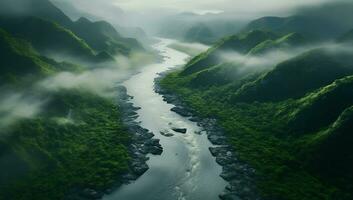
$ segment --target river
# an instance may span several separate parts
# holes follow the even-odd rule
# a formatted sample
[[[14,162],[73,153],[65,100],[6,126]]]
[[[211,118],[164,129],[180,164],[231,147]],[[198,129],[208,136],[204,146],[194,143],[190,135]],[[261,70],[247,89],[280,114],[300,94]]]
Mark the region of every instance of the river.
[[[174,40],[163,39],[153,46],[164,58],[163,62],[152,64],[143,68],[140,73],[135,75],[131,78],[123,83],[127,90],[128,94],[134,97],[131,101],[134,105],[141,108],[138,112],[139,117],[135,120],[141,121],[141,126],[153,132],[160,142],[163,147],[163,154],[160,156],[149,155],[150,159],[147,163],[150,169],[137,180],[128,185],[124,185],[109,195],[104,196],[103,200],[216,200],[227,184],[220,176],[222,168],[215,162],[215,158],[211,155],[208,148],[212,146],[205,135],[194,134],[201,129],[195,123],[169,110],[174,106],[164,102],[162,96],[154,92],[154,80],[161,72],[184,65],[189,56],[186,54],[168,47]],[[187,128],[187,134],[176,133],[171,130],[172,127]],[[166,130],[175,135],[171,137],[166,137],[159,133]]]

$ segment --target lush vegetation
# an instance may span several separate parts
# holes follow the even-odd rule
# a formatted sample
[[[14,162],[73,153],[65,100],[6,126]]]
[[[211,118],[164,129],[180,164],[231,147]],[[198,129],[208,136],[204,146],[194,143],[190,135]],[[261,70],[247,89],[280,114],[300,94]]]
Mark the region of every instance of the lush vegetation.
[[[48,0],[30,0],[26,1],[18,0],[6,0],[0,4],[2,8],[0,14],[0,26],[13,34],[23,37],[33,43],[34,46],[40,50],[63,54],[66,56],[71,55],[72,57],[81,56],[89,61],[107,61],[99,59],[103,57],[94,58],[94,56],[102,52],[115,56],[116,54],[129,55],[134,52],[139,51],[144,51],[143,47],[136,39],[123,37],[107,22],[102,21],[96,22],[92,22],[84,18],[79,19],[78,21],[74,22]],[[26,12],[19,14],[17,13],[20,6],[27,7]],[[107,56],[108,61],[112,60],[112,56]],[[58,43],[58,40],[63,41]],[[38,38],[40,36],[45,38]]]
[[[19,39],[0,29],[0,52],[4,57],[1,64],[1,84],[9,86],[16,91],[26,90],[26,93],[38,94],[49,97],[48,101],[42,109],[41,113],[33,118],[23,119],[1,130],[0,141],[0,162],[1,166],[0,185],[0,196],[6,199],[61,199],[66,196],[86,188],[101,190],[106,188],[119,181],[119,176],[128,171],[129,157],[127,146],[130,141],[129,135],[121,121],[120,111],[113,99],[103,98],[97,95],[77,90],[63,90],[52,92],[38,91],[35,87],[31,87],[36,82],[64,70],[78,73],[83,69],[73,64],[60,63],[42,56],[33,48],[29,42]]]
[[[132,53],[132,51],[143,51],[143,48],[136,39],[130,38],[124,38],[115,30],[113,26],[108,23],[103,21],[93,22],[85,18],[80,18],[71,26],[73,31],[83,39],[91,46],[98,51],[105,51],[112,55],[121,54],[126,55],[126,56]]]
[[[69,56],[76,57],[90,61],[95,61],[95,54],[93,49],[83,40],[79,38],[73,33],[69,30],[63,27],[56,23],[38,18],[34,17],[16,18],[5,18],[0,18],[0,26],[7,31],[16,36],[24,39],[28,41],[37,49],[43,54],[47,55],[54,54],[65,56]]]
[[[0,28],[0,52],[3,57],[0,70],[1,71],[0,80],[3,83],[14,83],[18,82],[18,79],[25,79],[26,73],[29,77],[31,73],[36,73],[38,77],[48,75],[54,72],[55,67],[45,61],[44,60],[31,45],[31,44],[26,41],[15,38],[5,31]]]
[[[307,43],[307,41],[301,34],[297,33],[292,33],[285,35],[275,40],[267,40],[257,45],[252,49],[249,52],[250,55],[257,55],[265,53],[271,50],[280,49],[285,49],[290,47],[301,46]]]
[[[224,129],[229,142],[234,146],[239,158],[247,162],[256,169],[258,187],[265,199],[291,200],[304,199],[310,200],[333,199],[353,199],[352,151],[350,143],[352,142],[351,129],[353,97],[352,56],[344,52],[333,52],[326,49],[316,49],[279,64],[269,71],[250,71],[246,73],[240,73],[244,67],[241,63],[225,63],[221,60],[212,59],[212,53],[221,46],[227,38],[222,40],[210,49],[191,60],[182,70],[173,72],[167,75],[160,83],[162,87],[177,95],[201,116],[217,118],[220,124]],[[230,47],[241,54],[247,54],[249,50],[259,45],[260,40],[255,40],[243,52],[244,42],[236,42]],[[294,34],[290,35],[272,41],[284,41]],[[262,41],[268,41],[265,36]]]
[[[44,79],[48,79],[62,72],[69,72],[73,74],[78,74],[90,69],[76,64],[66,62],[70,56],[90,61],[114,61],[108,52],[110,43],[119,42],[119,49],[113,52],[127,55],[134,52],[134,48],[143,50],[136,40],[123,38],[108,24],[104,22],[87,22],[81,31],[95,30],[92,34],[97,34],[110,39],[98,41],[108,45],[100,48],[81,38],[75,29],[68,28],[74,23],[47,0],[17,1],[0,2],[0,52],[1,56],[0,71],[0,81],[1,89],[6,89],[1,98],[7,98],[6,94],[19,94],[21,100],[26,101],[27,95],[34,98],[41,105],[35,115],[17,119],[4,127],[1,122],[0,139],[0,199],[46,200],[51,199],[74,199],[86,189],[101,192],[115,184],[119,185],[123,174],[129,173],[130,155],[127,149],[131,142],[130,134],[122,122],[120,109],[115,99],[99,96],[89,90],[71,89],[45,90],[37,85]],[[12,6],[20,4],[28,8],[28,13],[18,18]],[[52,54],[61,54],[66,61],[62,62],[46,57]],[[5,105],[1,105],[0,117],[6,117],[11,114],[12,110],[3,109]],[[18,112],[27,112],[25,107]],[[130,43],[136,46],[131,48]]]
[[[62,91],[53,95],[52,99],[41,114],[34,119],[24,120],[14,125],[6,134],[1,137],[0,147],[2,156],[8,156],[6,160],[1,160],[2,165],[1,170],[5,177],[2,177],[0,195],[6,199],[62,199],[64,195],[69,195],[77,190],[88,188],[99,190],[109,187],[119,181],[119,176],[128,171],[129,156],[126,146],[129,142],[129,135],[120,120],[120,111],[114,102],[88,93],[73,90],[71,91]]]

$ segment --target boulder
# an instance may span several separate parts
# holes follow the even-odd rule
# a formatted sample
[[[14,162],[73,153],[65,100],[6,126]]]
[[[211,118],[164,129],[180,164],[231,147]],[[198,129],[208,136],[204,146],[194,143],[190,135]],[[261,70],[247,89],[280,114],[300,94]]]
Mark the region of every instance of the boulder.
[[[172,128],[173,131],[184,134],[188,131],[187,130],[186,128]]]

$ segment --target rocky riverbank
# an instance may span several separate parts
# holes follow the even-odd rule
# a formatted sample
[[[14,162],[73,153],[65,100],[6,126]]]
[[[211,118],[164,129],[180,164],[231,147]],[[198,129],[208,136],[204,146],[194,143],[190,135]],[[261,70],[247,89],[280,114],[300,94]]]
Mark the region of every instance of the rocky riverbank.
[[[149,168],[146,162],[149,158],[146,156],[149,154],[158,155],[162,154],[163,150],[159,142],[159,139],[153,139],[154,134],[149,131],[149,130],[142,128],[138,122],[136,122],[138,115],[136,111],[140,109],[139,107],[134,107],[132,103],[128,101],[133,98],[127,94],[127,89],[123,86],[119,86],[115,89],[117,89],[119,95],[117,99],[118,104],[120,109],[121,109],[123,122],[131,135],[131,142],[128,147],[128,150],[131,157],[129,172],[123,175],[118,179],[116,183],[109,188],[105,190],[96,190],[89,188],[79,189],[75,189],[68,194],[66,198],[68,200],[95,200],[100,199],[106,194],[108,194],[123,184],[128,184],[132,181],[136,180],[148,170]]]
[[[132,160],[130,166],[130,172],[123,176],[122,183],[126,184],[136,179],[149,169],[146,163],[148,159],[147,154],[162,155],[163,149],[159,142],[159,139],[153,139],[154,134],[143,128],[140,125],[136,120],[138,117],[137,110],[142,109],[138,107],[134,107],[132,103],[128,101],[133,98],[127,94],[126,87],[122,86],[117,87],[119,95],[118,102],[122,110],[123,116],[123,123],[127,126],[128,130],[132,135],[132,142],[129,146],[129,150]]]
[[[216,147],[211,147],[210,150],[211,154],[215,157],[218,164],[222,166],[222,172],[220,176],[229,183],[222,194],[219,195],[220,199],[225,200],[259,200],[261,199],[256,188],[255,179],[255,170],[245,163],[237,159],[237,152],[228,142],[225,134],[221,127],[217,126],[217,120],[210,118],[203,118],[197,115],[197,113],[182,102],[178,96],[160,87],[159,82],[169,72],[165,72],[155,79],[155,92],[161,94],[166,102],[174,105],[173,111],[184,117],[188,117],[190,121],[197,122],[198,126],[202,128],[201,132],[195,134],[207,134],[209,141]]]

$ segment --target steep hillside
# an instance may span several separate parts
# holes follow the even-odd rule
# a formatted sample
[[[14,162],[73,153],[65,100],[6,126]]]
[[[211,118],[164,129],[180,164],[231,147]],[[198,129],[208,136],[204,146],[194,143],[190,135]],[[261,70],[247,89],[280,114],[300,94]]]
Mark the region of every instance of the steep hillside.
[[[345,109],[353,105],[353,77],[351,76],[337,80],[331,84],[303,98],[298,101],[299,107],[290,114],[289,125],[293,131],[298,132],[305,132],[318,131],[323,127],[327,127],[334,122]],[[308,123],[311,126],[307,126]]]
[[[275,39],[276,35],[268,32],[258,31],[252,31],[248,33],[243,35],[235,35],[228,37],[224,38],[216,43],[214,46],[207,51],[197,56],[187,63],[185,68],[182,73],[184,75],[188,75],[216,65],[224,62],[220,57],[222,53],[230,51],[234,51],[240,54],[246,54],[253,48],[260,43],[270,39]]]
[[[268,52],[272,50],[282,50],[305,45],[309,42],[300,34],[298,33],[291,33],[287,35],[286,35],[275,40],[267,40],[257,45],[252,49],[249,51],[249,55],[259,55]]]
[[[192,42],[198,42],[208,44],[212,43],[215,39],[215,37],[210,29],[204,24],[200,23],[191,27],[191,28],[187,30],[184,36],[185,41]]]
[[[32,47],[30,43],[22,39],[15,38],[0,28],[0,53],[2,57],[0,65],[0,86],[10,88],[11,94],[22,94],[21,99],[25,102],[28,94],[36,96],[34,103],[41,105],[35,115],[23,118],[19,118],[4,127],[1,122],[0,139],[0,168],[2,172],[0,176],[0,199],[9,199],[24,200],[33,199],[37,200],[91,198],[103,195],[95,191],[101,191],[115,184],[121,184],[122,174],[126,174],[131,169],[129,165],[130,157],[127,147],[130,143],[130,135],[121,120],[121,111],[114,100],[77,89],[49,91],[38,89],[37,82],[63,71],[80,72],[81,68],[73,64],[59,63],[41,55]],[[6,118],[8,113],[14,112],[15,115],[28,112],[26,109],[32,109],[32,105],[28,108],[20,107],[21,111],[12,111],[11,106],[9,110],[2,108],[11,102],[5,102],[1,107],[0,119]],[[95,193],[84,191],[88,188]]]
[[[33,75],[35,74],[39,74],[39,77],[43,77],[52,73],[56,70],[54,66],[46,62],[45,58],[41,57],[33,48],[29,43],[23,40],[17,39],[13,37],[8,33],[1,29],[0,30],[0,53],[2,57],[0,65],[0,83],[17,83],[21,79],[27,79],[39,78]]]
[[[91,46],[98,51],[106,51],[113,55],[119,54],[128,55],[133,51],[144,51],[143,47],[140,45],[136,39],[128,38],[124,38],[115,30],[113,26],[106,22],[102,21],[92,22],[85,18],[81,18],[72,25],[71,24],[71,29]]]
[[[48,0],[30,0],[26,1],[18,0],[10,1],[12,0],[7,0],[2,3],[2,10],[4,10],[0,16],[5,17],[35,17],[54,22],[71,31],[79,38],[83,39],[97,52],[106,51],[111,54],[121,53],[125,55],[129,53],[133,50],[144,50],[137,40],[121,37],[111,25],[106,22],[98,22],[94,23],[84,19],[79,20],[76,22],[71,21],[64,13]],[[25,8],[27,9],[20,9]]]
[[[41,200],[52,199],[62,199],[93,198],[91,194],[79,193],[85,188],[101,190],[120,180],[122,174],[128,171],[129,156],[126,145],[130,142],[129,134],[120,120],[121,116],[120,111],[113,101],[105,99],[95,95],[74,90],[68,90],[49,95],[51,99],[40,115],[33,119],[23,120],[13,125],[10,130],[1,130],[0,141],[0,161],[2,173],[0,175],[0,196],[6,199],[26,200],[31,199]]]
[[[353,168],[353,159],[351,153],[353,151],[352,146],[353,138],[352,133],[353,125],[353,105],[344,111],[335,122],[330,127],[320,139],[317,143],[315,143],[312,151],[308,159],[309,164],[314,172],[317,172],[330,181],[340,185],[347,191],[352,191],[353,187],[351,180],[353,180],[353,174],[351,169]],[[340,179],[336,177],[345,177],[344,179]]]
[[[351,74],[353,73],[353,63],[351,55],[345,53],[337,55],[336,53],[323,49],[318,49],[303,54],[293,59],[284,62],[280,64],[274,69],[253,82],[246,84],[233,96],[232,101],[235,102],[270,101],[278,101],[290,98],[299,98],[307,93],[331,83],[335,80]]]
[[[269,72],[259,72],[245,73],[241,66],[233,63],[216,64],[206,68],[201,68],[191,74],[187,74],[182,71],[188,69],[188,65],[181,70],[172,72],[162,79],[159,83],[168,95],[176,95],[186,106],[200,117],[216,118],[220,126],[224,129],[227,140],[234,148],[239,158],[254,167],[258,178],[257,185],[264,199],[281,199],[292,200],[305,199],[310,200],[333,199],[351,200],[353,196],[352,153],[352,135],[353,75],[353,57],[351,52],[334,48],[322,48],[309,51],[292,59],[282,62]],[[294,45],[303,40],[295,34],[291,34],[286,37],[272,40],[283,42],[289,39]]]
[[[306,16],[301,16],[277,17],[264,17],[253,21],[248,24],[244,30],[244,31],[259,30],[275,32],[275,33],[283,35],[295,32],[302,34],[313,40],[318,40],[337,37],[337,35],[341,34],[341,28],[337,23],[327,20],[312,16]]]
[[[33,16],[55,22],[61,25],[66,26],[70,25],[72,23],[69,17],[68,17],[59,9],[55,6],[48,0],[25,0],[27,1],[19,0],[2,0],[0,3],[0,15],[4,16],[17,17],[29,16]]]
[[[0,27],[1,27],[15,36],[20,37],[28,41],[41,53],[45,55],[49,55],[53,54],[58,56],[75,58],[78,60],[82,60],[93,61],[98,60],[95,55],[94,51],[85,41],[78,37],[73,33],[69,30],[55,23],[38,18],[34,17],[28,17],[24,18],[0,18]]]

